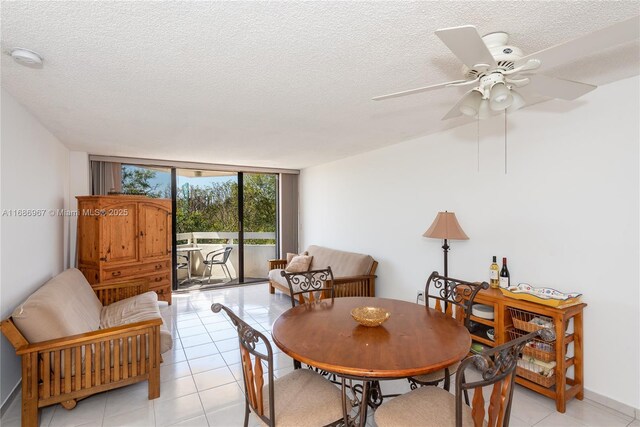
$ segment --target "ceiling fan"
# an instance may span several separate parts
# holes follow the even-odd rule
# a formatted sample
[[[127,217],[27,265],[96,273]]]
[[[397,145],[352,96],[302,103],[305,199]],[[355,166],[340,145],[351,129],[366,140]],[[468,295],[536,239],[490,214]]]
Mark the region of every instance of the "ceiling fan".
[[[526,105],[526,101],[515,88],[526,87],[526,91],[542,96],[569,100],[573,100],[593,90],[597,86],[548,76],[543,72],[556,66],[573,61],[588,54],[629,41],[638,40],[640,36],[640,15],[573,40],[526,55],[517,47],[508,44],[509,35],[504,32],[494,32],[481,37],[475,27],[470,25],[437,30],[435,33],[463,64],[463,79],[394,93],[376,97],[372,100],[381,100],[409,95],[447,87],[471,87],[443,118],[445,120],[462,115],[483,119],[504,111],[512,112]]]

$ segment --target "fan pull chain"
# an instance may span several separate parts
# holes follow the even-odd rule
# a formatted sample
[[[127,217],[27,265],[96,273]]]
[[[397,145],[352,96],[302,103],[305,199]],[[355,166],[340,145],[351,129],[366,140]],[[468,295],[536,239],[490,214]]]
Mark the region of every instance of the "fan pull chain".
[[[477,124],[477,173],[481,172],[480,171],[480,119],[478,115]]]
[[[505,176],[507,173],[507,113],[505,108],[504,113],[504,166]]]

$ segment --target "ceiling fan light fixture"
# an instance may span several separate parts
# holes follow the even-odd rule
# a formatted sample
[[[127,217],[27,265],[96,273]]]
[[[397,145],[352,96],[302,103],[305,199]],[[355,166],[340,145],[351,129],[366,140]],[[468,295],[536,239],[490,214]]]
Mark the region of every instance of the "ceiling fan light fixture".
[[[490,108],[495,111],[501,111],[507,108],[511,105],[513,101],[513,97],[509,88],[503,83],[497,83],[491,88],[490,103]]]
[[[477,86],[460,98],[443,118],[445,120],[465,115],[469,117],[478,117],[486,115],[483,101],[489,101],[489,116],[506,111],[513,111],[524,106],[521,97],[515,94],[510,88],[518,88],[528,85],[527,92],[544,97],[573,100],[595,89],[594,85],[546,76],[538,73],[555,67],[574,62],[586,55],[638,39],[638,16],[634,16],[617,23],[582,36],[526,55],[518,47],[509,44],[509,33],[501,32],[491,33],[481,38],[476,27],[468,25],[439,29],[435,31],[436,35],[463,64],[463,79],[455,81],[431,85],[375,97],[374,101],[419,93],[441,88]]]
[[[481,104],[483,100],[483,96],[481,92],[477,90],[472,90],[465,98],[460,106],[460,112],[465,115],[471,117],[475,117],[478,113],[480,109]]]
[[[526,102],[522,96],[516,91],[511,89],[511,93],[513,100],[510,106],[506,109],[508,113],[510,113],[520,109],[521,108],[525,106]]]
[[[478,112],[476,117],[482,120],[489,118],[492,114],[493,112],[490,106],[490,101],[486,99],[483,99],[480,104],[479,107]]]

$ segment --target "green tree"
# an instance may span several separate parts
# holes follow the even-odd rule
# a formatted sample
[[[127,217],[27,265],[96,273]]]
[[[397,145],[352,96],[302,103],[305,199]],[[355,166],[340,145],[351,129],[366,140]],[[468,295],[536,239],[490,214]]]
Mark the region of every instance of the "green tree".
[[[155,170],[129,166],[124,166],[122,169],[122,192],[126,194],[132,194],[145,195],[156,198],[163,197],[171,197],[166,195],[167,189],[160,188],[160,182],[152,183],[157,174]]]
[[[238,231],[238,183],[233,180],[212,183],[205,187],[189,185],[187,191],[178,191],[176,199],[177,206],[176,215],[176,233],[227,231]],[[269,174],[244,174],[244,215],[246,232],[276,232],[276,176]],[[122,192],[128,194],[142,194],[152,197],[171,197],[169,186],[159,183],[156,170],[127,165],[122,167]]]
[[[204,187],[190,185],[187,192],[179,192],[177,199],[177,233],[185,233],[199,231],[235,231],[239,230],[238,219],[238,183],[230,180],[222,182],[217,182]],[[244,208],[245,232],[276,232],[276,176],[263,174],[244,174]]]
[[[276,232],[276,179],[275,175],[260,174],[244,174],[244,205],[245,231],[258,232]]]

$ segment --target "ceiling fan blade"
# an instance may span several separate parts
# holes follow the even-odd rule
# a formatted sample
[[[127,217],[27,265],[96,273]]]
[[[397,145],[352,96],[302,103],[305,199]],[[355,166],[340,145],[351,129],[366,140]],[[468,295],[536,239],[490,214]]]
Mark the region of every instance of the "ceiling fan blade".
[[[527,76],[522,78],[516,79],[510,78],[506,78],[505,81],[510,85],[516,87],[521,87],[526,85],[529,84],[530,80]]]
[[[472,84],[476,84],[480,79],[480,77],[476,77],[475,79],[462,81],[460,82],[452,82],[447,85],[447,87],[460,87],[467,86]]]
[[[474,90],[472,89],[464,94],[445,116],[441,120],[445,120],[460,116],[462,115],[462,111],[461,113],[460,108],[461,105],[469,94]]]
[[[539,95],[568,100],[573,100],[595,89],[598,86],[541,75],[530,75],[530,82],[526,88]]]
[[[627,42],[640,39],[640,15],[620,22],[613,25],[596,31],[586,35],[537,52],[526,56],[515,62],[515,68],[523,65],[530,59],[537,59],[541,61],[541,66],[537,69],[540,71],[577,60],[582,57],[613,46]]]
[[[470,81],[468,80],[459,80],[423,87],[409,90],[393,93],[372,98],[372,100],[381,100],[409,95],[449,86],[458,85],[468,82],[474,82],[478,79]]]
[[[541,61],[536,59],[528,59],[524,64],[507,71],[503,72],[503,75],[507,76],[509,75],[516,74],[522,72],[534,70],[540,67],[541,63]]]
[[[490,66],[495,66],[495,60],[489,51],[475,27],[467,25],[468,26],[455,27],[436,30],[435,33],[443,42],[467,67],[472,68],[478,64],[486,64]]]

